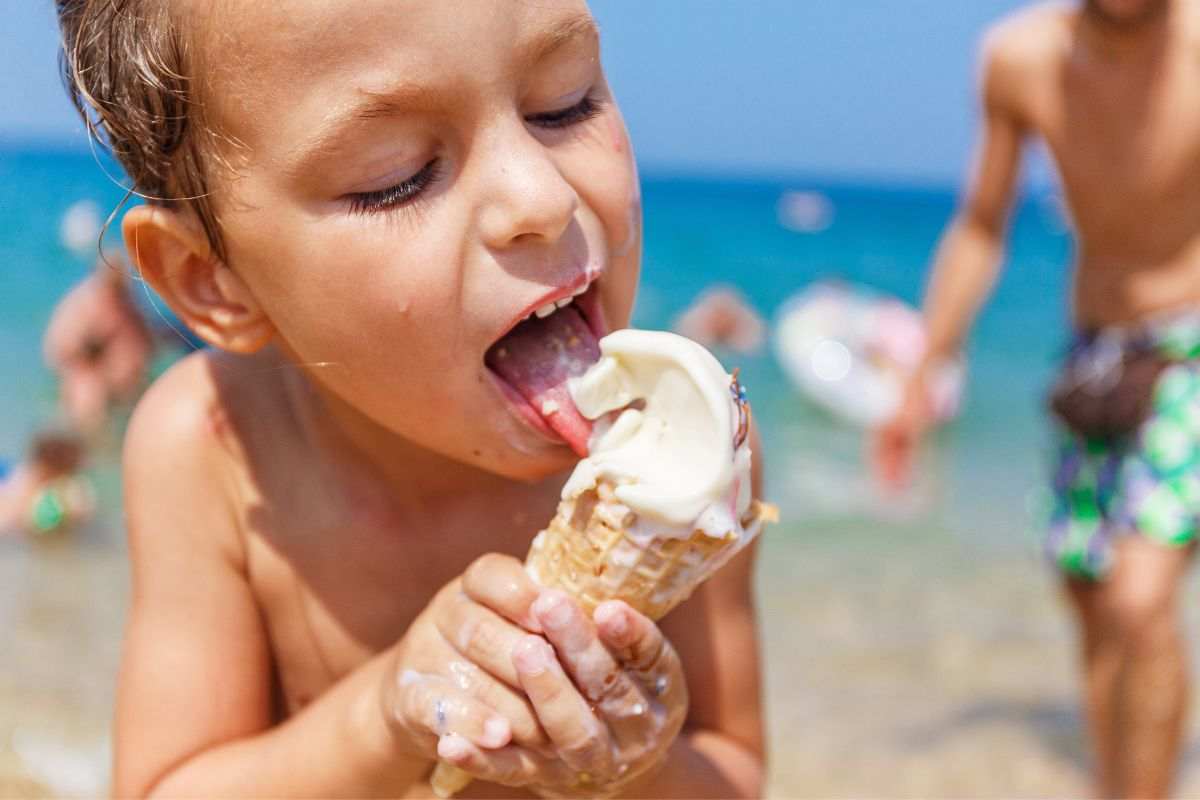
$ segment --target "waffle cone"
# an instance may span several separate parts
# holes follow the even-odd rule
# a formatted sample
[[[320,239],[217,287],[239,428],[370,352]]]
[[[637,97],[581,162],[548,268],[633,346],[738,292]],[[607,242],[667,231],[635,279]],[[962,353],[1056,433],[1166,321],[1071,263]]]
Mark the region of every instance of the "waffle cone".
[[[549,526],[535,538],[525,562],[532,579],[543,586],[562,589],[577,599],[589,613],[602,601],[620,599],[652,619],[658,620],[680,603],[756,535],[763,522],[773,520],[774,508],[756,501],[742,523],[745,532],[729,531],[721,539],[697,530],[686,538],[649,538],[633,529],[637,516],[615,498],[612,485],[601,483],[597,488],[561,502]]]

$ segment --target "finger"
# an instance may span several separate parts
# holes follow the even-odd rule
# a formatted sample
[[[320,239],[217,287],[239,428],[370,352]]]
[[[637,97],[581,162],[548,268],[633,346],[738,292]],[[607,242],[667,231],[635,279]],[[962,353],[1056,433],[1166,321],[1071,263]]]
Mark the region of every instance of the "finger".
[[[597,635],[596,627],[576,602],[560,590],[544,590],[534,603],[533,610],[545,632],[545,636],[555,648],[560,661],[586,699],[605,716],[623,716],[639,705],[645,706],[645,698],[641,690],[626,673]]]
[[[516,787],[532,785],[564,786],[577,782],[579,776],[562,761],[544,756],[530,749],[513,745],[490,751],[481,750],[466,738],[453,734],[449,734],[439,739],[437,751],[439,758],[479,779],[503,785]]]
[[[432,749],[433,739],[455,732],[482,748],[494,749],[510,744],[512,733],[509,722],[482,703],[440,677],[420,675],[411,671],[405,671],[400,678],[401,687],[393,713],[410,731],[423,739]]]
[[[594,614],[601,640],[610,647],[623,668],[636,675],[652,697],[659,698],[684,687],[672,685],[672,676],[682,675],[677,654],[654,622],[622,601],[608,601],[599,605]]]
[[[471,599],[489,608],[505,618],[533,633],[540,633],[541,629],[530,607],[539,594],[539,588],[526,573],[523,563],[512,557],[493,553],[485,555],[475,560],[463,575],[462,588]]]
[[[513,741],[523,746],[537,748],[546,745],[548,740],[537,719],[535,711],[522,692],[514,689],[474,664],[464,661],[450,661],[445,668],[450,680],[455,686],[479,700],[510,723]]]
[[[530,700],[544,729],[563,760],[573,769],[593,774],[606,773],[611,763],[611,743],[606,726],[593,713],[588,702],[577,690],[555,656],[555,651],[545,640],[536,636],[526,636],[513,651],[513,660],[523,688]]]
[[[512,650],[521,639],[528,634],[521,628],[505,619],[490,609],[474,601],[461,591],[447,601],[436,616],[437,627],[447,641],[468,660],[511,687],[520,688],[511,657]]]

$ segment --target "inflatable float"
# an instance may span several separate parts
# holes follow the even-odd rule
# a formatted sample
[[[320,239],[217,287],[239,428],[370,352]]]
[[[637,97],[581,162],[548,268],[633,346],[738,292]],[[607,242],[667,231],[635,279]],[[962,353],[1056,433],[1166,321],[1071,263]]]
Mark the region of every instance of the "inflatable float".
[[[778,313],[773,345],[777,359],[792,384],[813,403],[839,419],[863,427],[873,427],[886,421],[899,406],[905,379],[918,364],[926,349],[925,331],[919,312],[899,299],[866,288],[835,282],[819,282],[786,301]],[[956,416],[960,405],[965,367],[959,360],[939,368],[929,387],[936,422],[942,423]]]

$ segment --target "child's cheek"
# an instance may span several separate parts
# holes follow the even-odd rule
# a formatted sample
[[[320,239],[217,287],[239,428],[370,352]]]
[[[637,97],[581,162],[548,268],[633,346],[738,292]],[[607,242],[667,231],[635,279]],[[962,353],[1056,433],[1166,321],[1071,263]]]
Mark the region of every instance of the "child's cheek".
[[[604,199],[605,211],[603,215],[609,230],[612,258],[623,258],[629,255],[640,242],[641,220],[641,196],[636,164],[630,145],[627,131],[620,113],[608,117],[609,137],[612,148],[612,157],[621,166],[609,170],[604,180],[609,184]]]

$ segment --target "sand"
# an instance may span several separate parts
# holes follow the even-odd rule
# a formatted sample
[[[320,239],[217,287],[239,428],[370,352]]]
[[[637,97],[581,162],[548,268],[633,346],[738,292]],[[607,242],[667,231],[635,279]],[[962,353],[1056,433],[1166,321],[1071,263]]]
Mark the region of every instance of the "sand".
[[[1088,794],[1087,759],[1075,689],[1073,635],[1051,576],[1025,546],[984,545],[947,533],[862,525],[777,526],[766,539],[760,574],[760,607],[766,651],[772,797],[1017,797],[1082,796]],[[109,726],[128,575],[116,526],[96,526],[72,538],[40,542],[0,539],[0,652],[0,796],[43,797],[100,794],[106,789]],[[1197,725],[1192,723],[1180,794],[1200,795]],[[1194,612],[1189,627],[1200,632]]]

